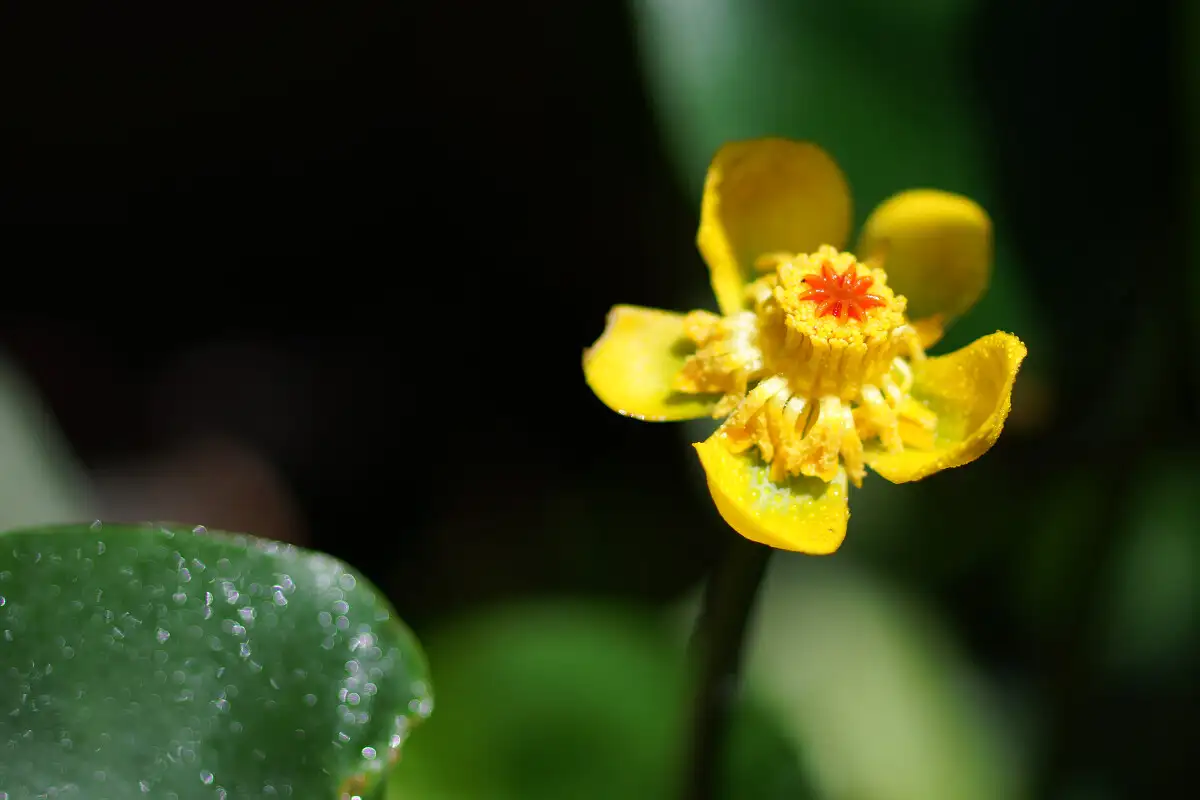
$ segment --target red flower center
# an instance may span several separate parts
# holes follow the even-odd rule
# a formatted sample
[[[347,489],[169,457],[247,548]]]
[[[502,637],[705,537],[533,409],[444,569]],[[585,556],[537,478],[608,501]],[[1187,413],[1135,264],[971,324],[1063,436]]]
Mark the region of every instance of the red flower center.
[[[862,320],[864,312],[872,308],[886,306],[888,301],[879,296],[866,293],[875,280],[870,274],[858,277],[856,273],[857,264],[852,264],[839,276],[829,262],[823,262],[820,275],[809,275],[802,281],[811,288],[798,299],[802,300],[812,300],[817,303],[817,316],[831,315],[836,318]]]

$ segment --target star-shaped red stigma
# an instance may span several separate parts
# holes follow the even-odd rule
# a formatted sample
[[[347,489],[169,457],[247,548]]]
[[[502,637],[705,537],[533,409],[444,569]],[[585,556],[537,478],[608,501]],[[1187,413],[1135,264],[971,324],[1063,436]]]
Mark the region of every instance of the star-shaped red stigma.
[[[856,273],[857,264],[853,263],[839,276],[829,262],[823,262],[820,275],[808,275],[803,280],[811,289],[798,299],[818,302],[817,317],[829,314],[836,318],[854,319],[861,321],[866,310],[887,305],[887,301],[881,297],[866,292],[875,280],[870,274],[858,277]]]

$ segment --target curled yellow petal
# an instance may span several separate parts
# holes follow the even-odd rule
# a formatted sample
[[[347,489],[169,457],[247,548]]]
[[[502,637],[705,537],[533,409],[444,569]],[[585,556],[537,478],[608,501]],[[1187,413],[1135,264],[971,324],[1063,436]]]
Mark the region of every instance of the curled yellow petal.
[[[864,226],[856,252],[861,259],[873,261],[886,270],[890,287],[907,297],[909,317],[915,321],[925,347],[939,339],[945,325],[968,310],[984,293],[989,279],[992,260],[992,239],[990,218],[980,206],[966,197],[936,190],[913,190],[894,195],[875,209]]]
[[[721,311],[728,315],[745,308],[744,285],[755,278],[755,262],[761,257],[770,258],[779,254],[811,253],[824,243],[841,249],[847,240],[851,219],[851,201],[846,181],[836,164],[822,149],[811,143],[772,138],[726,143],[715,155],[706,176],[697,244],[708,265],[713,288]]]
[[[815,477],[792,477],[779,483],[769,478],[769,468],[753,450],[737,453],[731,451],[719,431],[705,441],[694,445],[700,457],[714,502],[723,519],[738,533],[746,538],[775,548],[817,555],[834,553],[844,539],[848,518],[846,473],[840,469],[833,481],[827,483]]]
[[[867,464],[886,479],[898,483],[918,480],[941,470],[964,465],[982,456],[996,441],[1010,410],[1012,389],[1020,365],[1027,352],[1023,343],[1010,333],[996,332],[948,355],[927,359],[915,365],[912,397],[937,415],[937,424],[931,440],[921,441],[917,435],[907,439],[903,451],[871,450],[866,455]]]
[[[694,346],[684,334],[684,315],[660,310],[623,305],[613,307],[608,316],[605,330],[593,346],[584,352],[583,365],[587,382],[599,399],[620,414],[647,421],[673,421],[709,416],[720,395],[700,395],[680,393],[672,389],[672,383]]]

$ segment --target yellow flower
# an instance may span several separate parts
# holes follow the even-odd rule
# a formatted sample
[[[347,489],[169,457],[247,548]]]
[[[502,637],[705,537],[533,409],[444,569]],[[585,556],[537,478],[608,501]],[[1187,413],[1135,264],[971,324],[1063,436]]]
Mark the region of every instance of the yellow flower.
[[[717,153],[707,173],[697,242],[707,263],[721,315],[699,310],[684,314],[631,306],[613,307],[605,331],[583,358],[587,383],[606,405],[624,415],[647,421],[682,420],[710,415],[725,420],[711,437],[696,445],[719,514],[742,536],[773,547],[815,554],[832,553],[842,544],[848,519],[848,480],[860,487],[867,465],[891,482],[908,482],[976,460],[996,442],[1009,411],[1012,386],[1027,348],[1013,335],[998,331],[946,356],[925,357],[948,323],[971,307],[986,288],[991,259],[990,220],[978,205],[964,197],[931,190],[908,191],[892,197],[872,212],[854,254],[842,251],[850,230],[851,202],[845,179],[829,156],[813,144],[774,139],[729,143]]]

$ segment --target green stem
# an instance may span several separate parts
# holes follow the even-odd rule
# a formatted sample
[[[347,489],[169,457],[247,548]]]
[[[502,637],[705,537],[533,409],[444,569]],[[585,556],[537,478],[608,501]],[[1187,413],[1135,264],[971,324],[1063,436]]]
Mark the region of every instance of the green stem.
[[[731,714],[738,696],[740,667],[748,625],[772,549],[737,536],[725,558],[717,565],[706,586],[702,608],[691,643],[693,656],[699,664],[698,684],[692,707],[690,747],[680,800],[715,800],[722,775],[720,768],[725,762],[725,749]]]

